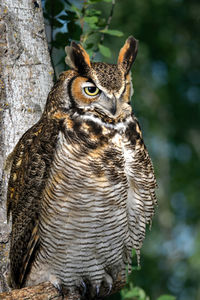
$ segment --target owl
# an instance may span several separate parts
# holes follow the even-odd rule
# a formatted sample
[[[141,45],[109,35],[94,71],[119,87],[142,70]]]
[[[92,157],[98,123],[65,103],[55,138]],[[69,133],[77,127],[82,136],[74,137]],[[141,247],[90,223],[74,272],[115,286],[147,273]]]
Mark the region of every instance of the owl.
[[[73,42],[66,49],[67,54],[66,61],[71,70],[63,72],[49,94],[41,119],[22,136],[15,148],[8,189],[7,204],[8,219],[12,213],[12,226],[10,256],[10,283],[13,288],[20,288],[35,285],[48,280],[66,295],[77,293],[80,299],[95,299],[109,294],[114,291],[117,282],[126,282],[127,270],[131,271],[132,250],[135,249],[139,262],[140,250],[145,234],[146,224],[151,222],[156,202],[155,190],[156,184],[152,163],[144,143],[139,123],[134,115],[130,102],[133,91],[130,70],[137,54],[137,40],[131,36],[126,41],[119,53],[117,64],[110,64],[99,62],[91,62],[88,54],[81,45]]]

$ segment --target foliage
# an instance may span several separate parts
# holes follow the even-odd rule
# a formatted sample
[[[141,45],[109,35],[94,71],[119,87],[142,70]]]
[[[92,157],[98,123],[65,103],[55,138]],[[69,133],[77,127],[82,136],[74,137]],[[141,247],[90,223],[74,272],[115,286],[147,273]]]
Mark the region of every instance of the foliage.
[[[50,32],[49,46],[51,55],[55,54],[54,48],[61,49],[60,59],[56,60],[53,56],[52,62],[55,70],[58,64],[63,69],[65,54],[63,50],[72,40],[80,41],[91,57],[99,53],[106,57],[111,57],[111,52],[109,48],[102,44],[104,39],[104,35],[120,37],[124,35],[120,30],[109,29],[109,23],[111,19],[115,3],[115,0],[87,0],[83,1],[63,0],[52,1],[52,0],[43,1],[44,5],[44,15],[48,29]],[[106,17],[102,16],[102,11],[94,7],[100,2],[104,2],[104,4],[111,13]],[[55,59],[56,63],[54,64]]]
[[[111,25],[105,29],[115,35],[106,34],[102,44],[101,35],[105,28],[111,9],[111,2],[99,1],[84,1],[88,4],[86,11],[83,10],[83,1],[66,1],[56,0],[56,13],[45,8],[48,24],[53,24],[53,39],[49,40],[53,47],[52,56],[57,72],[65,69],[64,64],[57,65],[64,57],[64,46],[69,43],[71,39],[82,40],[89,53],[98,52],[94,59],[99,59],[99,51],[105,56],[105,60],[115,64],[118,52],[127,37],[132,34],[139,40],[139,53],[133,68],[133,81],[135,92],[133,99],[134,110],[143,128],[144,138],[153,159],[159,186],[158,193],[159,206],[156,213],[151,231],[147,233],[141,256],[141,270],[132,272],[127,287],[122,293],[108,298],[111,299],[141,299],[145,297],[155,300],[169,300],[175,299],[170,294],[176,295],[177,300],[191,300],[200,299],[200,258],[199,254],[200,248],[200,203],[199,199],[200,181],[199,171],[200,167],[200,62],[199,54],[200,50],[200,3],[196,0],[135,0],[117,1]],[[124,32],[123,38],[116,38],[122,34],[117,31]],[[70,8],[70,3],[74,5],[78,10]]]
[[[133,286],[133,284],[131,281],[127,288],[125,288],[121,291],[121,295],[123,300],[150,300],[150,297],[146,295],[145,291],[142,288]],[[157,298],[156,300],[176,300],[176,296],[175,298],[174,296],[165,294]]]
[[[125,288],[121,291],[122,299],[127,300],[150,300],[150,299],[146,294],[144,290],[139,287],[134,287],[132,281],[127,288]],[[165,300],[167,300],[166,298]]]
[[[177,299],[173,296],[169,295],[164,295],[160,296],[157,300],[175,300]]]

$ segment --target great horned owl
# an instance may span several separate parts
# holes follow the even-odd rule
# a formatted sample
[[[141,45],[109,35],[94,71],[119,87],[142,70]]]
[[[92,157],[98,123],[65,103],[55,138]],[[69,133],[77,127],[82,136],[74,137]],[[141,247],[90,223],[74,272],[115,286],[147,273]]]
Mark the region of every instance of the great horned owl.
[[[137,42],[133,37],[129,37],[120,51],[117,64],[109,64],[98,62],[92,62],[83,47],[74,42],[66,49],[67,55],[66,61],[71,70],[62,73],[50,93],[41,119],[22,136],[15,149],[9,184],[7,205],[8,215],[12,212],[12,232],[10,254],[10,274],[12,287],[19,288],[49,281],[69,294],[76,289],[80,294],[80,298],[84,298],[83,293],[87,293],[87,299],[105,295],[105,291],[110,294],[117,280],[125,281],[127,267],[131,266],[132,248],[136,250],[138,258],[144,237],[146,224],[150,222],[154,213],[154,206],[156,202],[155,191],[156,184],[152,164],[142,138],[142,134],[137,120],[133,113],[130,103],[132,92],[130,69],[137,55]]]

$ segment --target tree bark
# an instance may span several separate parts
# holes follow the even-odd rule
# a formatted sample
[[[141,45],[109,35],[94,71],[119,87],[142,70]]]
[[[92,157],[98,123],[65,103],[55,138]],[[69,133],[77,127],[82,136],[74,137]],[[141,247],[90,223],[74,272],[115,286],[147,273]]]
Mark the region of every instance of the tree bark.
[[[0,300],[16,300],[20,299],[21,300],[30,300],[28,299],[37,300],[48,300],[52,299],[61,300],[80,300],[80,296],[79,292],[74,291],[74,293],[70,292],[70,296],[62,296],[54,286],[49,282],[45,282],[36,286],[28,287],[22,289],[14,290],[10,292],[0,293]],[[111,294],[112,294],[118,291],[122,288],[123,288],[126,283],[126,282],[120,280],[120,277],[115,283],[111,292]],[[105,296],[106,294],[106,289],[107,288],[103,287],[102,291]],[[98,297],[98,295],[95,299],[103,299],[106,297]],[[87,294],[84,299],[86,300],[88,299]]]
[[[46,39],[41,4],[41,0],[37,0],[38,5],[34,5],[36,1],[29,0],[2,0],[0,6],[0,292],[7,291],[8,287],[6,278],[8,271],[9,235],[11,226],[7,224],[6,215],[6,194],[9,170],[5,168],[5,162],[9,153],[11,153],[16,143],[25,131],[38,121],[44,106],[49,91],[52,85],[52,79],[53,71],[51,65]]]
[[[56,289],[51,283],[46,282],[36,286],[30,287],[25,288],[17,290],[12,290],[14,291],[0,294],[0,300],[16,300],[23,299],[30,300],[28,299],[35,300],[47,300],[53,299],[60,300],[63,298],[62,297]],[[65,300],[70,300],[66,298],[65,298]]]

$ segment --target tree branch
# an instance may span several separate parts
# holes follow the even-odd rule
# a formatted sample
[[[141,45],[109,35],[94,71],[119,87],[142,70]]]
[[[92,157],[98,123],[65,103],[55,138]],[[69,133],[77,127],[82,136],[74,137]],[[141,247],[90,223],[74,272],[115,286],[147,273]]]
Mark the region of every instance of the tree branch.
[[[28,287],[21,289],[12,290],[11,292],[1,293],[0,296],[0,300],[17,300],[22,299],[31,300],[50,300],[52,299],[57,300],[61,300],[62,298],[58,291],[51,283],[47,282],[41,284],[36,286]],[[65,298],[66,300],[69,298]]]
[[[115,3],[116,5],[115,0],[112,0],[112,4],[109,16],[108,17],[105,28],[104,29],[104,30],[108,30],[113,16],[115,5]],[[102,32],[100,40],[100,44],[101,44],[103,43],[105,34],[103,33]]]
[[[106,24],[104,28],[104,30],[108,30],[113,16],[115,5],[116,4],[115,0],[112,0],[112,4],[109,16],[108,17]],[[105,35],[103,32],[100,37],[100,42],[98,43],[103,44],[104,39]],[[95,57],[97,50],[98,52],[98,46],[97,49],[94,50],[92,55],[91,59],[92,61]]]
[[[9,292],[0,293],[0,300],[31,300],[76,300],[80,299],[80,294],[76,292],[72,293],[71,291],[70,296],[64,296],[64,299],[63,297],[55,287],[49,282],[45,282],[35,286],[33,286],[20,289],[16,289]],[[121,289],[125,284],[126,282],[120,280],[116,282],[115,283],[111,292],[111,294],[115,293]],[[105,295],[106,293],[106,287],[102,287],[104,288],[102,290]]]

